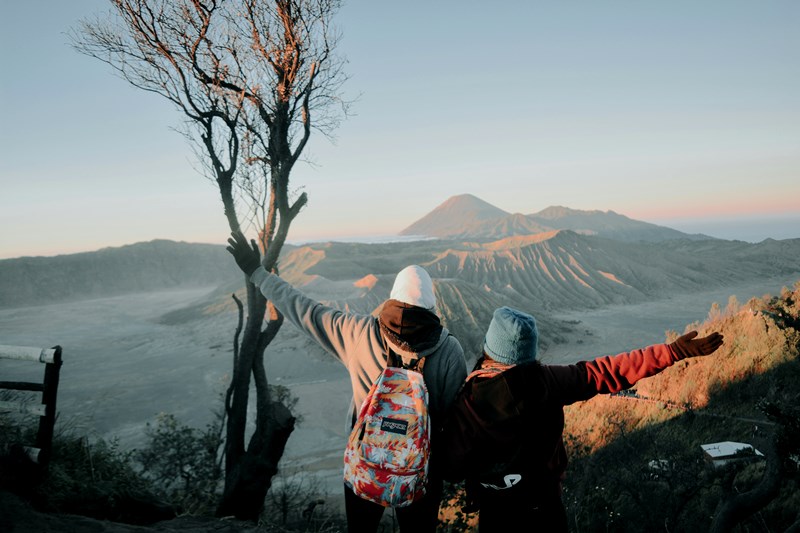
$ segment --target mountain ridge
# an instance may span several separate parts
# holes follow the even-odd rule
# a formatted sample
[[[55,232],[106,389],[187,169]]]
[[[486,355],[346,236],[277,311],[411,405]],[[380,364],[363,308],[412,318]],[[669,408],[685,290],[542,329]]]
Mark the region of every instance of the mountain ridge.
[[[528,301],[540,308],[576,308],[635,302],[665,296],[668,291],[690,291],[736,281],[789,274],[800,271],[800,239],[768,240],[756,244],[722,240],[671,240],[658,243],[618,241],[567,230],[554,230],[544,233],[515,236],[481,242],[446,240],[374,244],[352,243],[322,243],[286,248],[280,260],[281,276],[301,288],[313,281],[319,286],[329,282],[355,282],[371,275],[374,281],[360,284],[359,294],[387,290],[394,275],[408,264],[421,264],[437,279],[459,279]],[[240,275],[223,245],[194,244],[161,240],[64,256],[0,260],[0,308],[29,306],[74,299],[82,299],[173,288],[240,284]],[[357,301],[374,302],[377,298],[357,296]]]
[[[426,215],[400,231],[399,235],[419,235],[447,239],[462,239],[485,240],[557,230],[569,230],[613,239],[633,242],[638,241],[658,242],[675,239],[703,240],[714,238],[700,234],[689,234],[667,227],[636,220],[612,211],[588,210],[577,210],[562,206],[550,206],[538,212],[529,214],[509,213],[469,193],[450,197]]]
[[[87,299],[138,292],[187,287],[214,286],[237,278],[238,274],[230,256],[222,245],[188,243],[159,239],[118,247],[107,247],[96,251],[46,257],[25,257],[0,260],[0,308],[39,305],[73,299]]]
[[[331,285],[330,294],[342,289],[341,283],[350,280],[352,297],[326,303],[353,311],[370,313],[373,305],[388,297],[394,274],[408,264],[419,264],[428,271],[436,284],[439,306],[445,325],[467,344],[479,343],[481,330],[475,324],[488,324],[493,308],[502,305],[512,305],[544,317],[555,313],[640,303],[668,298],[674,295],[708,290],[751,280],[800,275],[800,239],[755,244],[720,240],[701,241],[677,240],[658,243],[632,243],[579,234],[570,230],[557,230],[549,233],[514,237],[483,243],[438,240],[380,246],[339,243],[309,246],[309,250],[298,249],[286,255],[289,263],[293,254],[307,254],[314,250],[324,250],[325,255],[301,273],[285,267],[282,272],[285,277],[315,276],[313,297],[325,300],[325,282]],[[381,281],[368,287],[355,287],[356,282],[369,274]],[[558,323],[548,328],[549,335],[559,330]]]

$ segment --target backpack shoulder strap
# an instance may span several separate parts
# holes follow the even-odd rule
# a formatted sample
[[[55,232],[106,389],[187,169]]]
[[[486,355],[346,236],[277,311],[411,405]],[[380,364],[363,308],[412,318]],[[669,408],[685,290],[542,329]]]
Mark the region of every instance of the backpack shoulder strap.
[[[409,364],[403,364],[403,368],[411,369],[417,372],[422,373],[425,361],[426,361],[426,357],[423,356],[410,362]]]
[[[380,336],[383,346],[385,355],[386,365],[388,367],[402,368],[416,371],[421,373],[424,365],[425,356],[420,357],[409,362],[410,363],[405,363],[400,355],[393,350],[385,337],[381,331]]]
[[[426,359],[424,356],[410,361],[406,363],[399,354],[398,354],[387,345],[386,348],[386,361],[387,367],[393,367],[413,370],[421,373]]]

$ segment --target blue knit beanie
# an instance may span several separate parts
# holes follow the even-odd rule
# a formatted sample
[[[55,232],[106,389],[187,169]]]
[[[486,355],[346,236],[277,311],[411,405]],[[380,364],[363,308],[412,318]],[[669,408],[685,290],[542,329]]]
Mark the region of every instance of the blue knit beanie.
[[[502,307],[495,310],[493,317],[486,334],[484,344],[485,353],[494,360],[501,363],[511,365],[534,361],[538,351],[538,331],[534,317],[530,315],[508,307]]]

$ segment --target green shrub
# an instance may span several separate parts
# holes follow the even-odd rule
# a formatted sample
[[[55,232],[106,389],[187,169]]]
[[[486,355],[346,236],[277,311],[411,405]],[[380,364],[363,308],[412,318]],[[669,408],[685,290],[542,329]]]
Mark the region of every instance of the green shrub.
[[[82,515],[100,519],[139,524],[145,524],[173,517],[174,509],[154,498],[150,483],[138,472],[131,453],[121,449],[116,439],[110,441],[79,435],[71,426],[56,432],[53,439],[51,460],[45,473],[37,467],[37,472],[42,474],[28,490],[21,490],[19,484],[9,488],[31,502],[39,511]],[[15,425],[10,428],[12,433],[19,435],[23,442],[34,442],[35,428]]]
[[[219,457],[222,440],[219,421],[215,424],[209,424],[204,431],[180,424],[174,415],[162,413],[157,417],[155,425],[148,424],[146,432],[150,441],[145,447],[135,453],[135,457],[141,465],[143,475],[157,488],[158,492],[180,508],[184,512],[192,514],[210,514],[213,510],[219,494],[222,471]]]

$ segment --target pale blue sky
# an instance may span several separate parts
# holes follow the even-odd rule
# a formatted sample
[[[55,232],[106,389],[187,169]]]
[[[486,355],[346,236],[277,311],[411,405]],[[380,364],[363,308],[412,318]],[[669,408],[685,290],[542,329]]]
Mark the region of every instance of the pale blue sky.
[[[616,211],[630,217],[728,238],[800,237],[800,1],[507,1],[503,2],[441,1],[380,2],[360,0],[347,3],[337,19],[343,34],[341,52],[349,58],[347,95],[360,97],[333,144],[317,135],[307,151],[317,165],[298,167],[292,185],[309,193],[309,205],[294,222],[291,239],[394,234],[455,194],[471,193],[509,212],[533,213],[551,205]],[[191,149],[172,128],[183,118],[158,97],[130,87],[102,63],[72,51],[65,32],[80,19],[106,9],[104,0],[0,2],[0,67],[0,258],[85,251],[160,238],[199,242],[224,242],[228,231],[215,188],[196,172]]]

